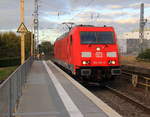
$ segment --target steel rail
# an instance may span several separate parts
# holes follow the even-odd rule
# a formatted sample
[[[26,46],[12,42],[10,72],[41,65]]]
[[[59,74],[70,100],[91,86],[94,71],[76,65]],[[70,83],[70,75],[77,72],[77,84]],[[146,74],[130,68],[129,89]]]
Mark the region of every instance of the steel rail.
[[[145,75],[144,74],[142,75],[138,73],[134,73],[133,71],[133,73],[130,71],[123,70],[122,73],[123,74],[129,77],[131,77],[131,79],[130,79],[126,77],[125,79],[127,79],[131,81],[132,83],[132,75],[136,75],[141,79],[146,81],[144,82],[145,81],[141,82],[137,82],[137,84],[144,86],[145,86],[145,87],[147,90],[149,86],[150,88],[150,76],[148,77]]]
[[[148,107],[139,102],[135,100],[130,97],[129,97],[121,92],[109,86],[105,86],[108,90],[114,93],[121,98],[122,98],[136,106],[144,111],[149,114],[150,114],[150,107]]]
[[[141,77],[143,78],[145,77],[149,78],[148,77],[150,78],[150,74],[146,74],[133,71],[123,70],[122,69],[122,74],[130,75],[135,74],[136,74]]]

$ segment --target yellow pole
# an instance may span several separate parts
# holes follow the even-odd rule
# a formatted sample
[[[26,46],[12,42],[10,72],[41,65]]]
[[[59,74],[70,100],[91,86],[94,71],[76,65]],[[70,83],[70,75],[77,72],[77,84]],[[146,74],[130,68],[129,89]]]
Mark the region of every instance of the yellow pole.
[[[23,64],[25,60],[25,40],[24,42],[25,38],[25,34],[23,33],[21,33],[21,64]]]
[[[25,34],[23,33],[21,33],[21,64],[23,64],[25,60],[25,40],[24,42],[25,38]],[[24,0],[20,0],[20,23],[24,23]]]
[[[20,19],[21,23],[24,23],[24,0],[20,0]]]
[[[33,35],[31,31],[31,56],[33,56]]]

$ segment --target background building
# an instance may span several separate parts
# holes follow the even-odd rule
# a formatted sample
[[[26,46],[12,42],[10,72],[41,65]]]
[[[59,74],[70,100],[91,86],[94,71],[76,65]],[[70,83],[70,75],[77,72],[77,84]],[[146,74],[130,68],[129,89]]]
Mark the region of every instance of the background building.
[[[118,36],[118,41],[120,52],[121,54],[128,55],[137,55],[140,51],[140,45],[139,34],[138,30],[135,30],[131,32],[122,33],[124,34]],[[144,49],[150,48],[150,29],[145,29],[144,33],[143,48]]]
[[[120,39],[139,39],[139,31],[137,30],[133,30],[135,31],[127,32],[126,32],[119,36]],[[148,40],[150,40],[150,29],[145,29],[144,34],[144,38]]]

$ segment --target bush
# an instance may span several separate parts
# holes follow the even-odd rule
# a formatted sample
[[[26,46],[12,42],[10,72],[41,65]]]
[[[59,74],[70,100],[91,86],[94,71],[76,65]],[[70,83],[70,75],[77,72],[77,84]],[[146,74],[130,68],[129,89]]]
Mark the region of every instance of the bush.
[[[15,34],[16,33],[10,32],[2,32],[4,33],[0,33],[0,58],[15,57],[20,56],[20,37]]]
[[[2,32],[4,33],[0,33],[0,59],[7,58],[5,59],[9,58],[14,57],[12,58],[22,56],[20,55],[21,51],[21,47],[20,49],[21,46],[20,43],[21,45],[20,35],[19,37],[16,33],[10,32]],[[31,34],[30,32],[26,34],[25,37],[25,53],[27,59],[30,55],[31,41]]]
[[[41,53],[44,52],[46,56],[52,56],[53,54],[53,44],[50,43],[52,42],[46,41],[44,42],[42,42],[39,46],[38,44],[39,48],[39,52]]]
[[[9,57],[11,58],[8,57],[6,58],[4,58],[0,59],[0,67],[4,67],[13,66],[20,65],[20,57]]]
[[[137,57],[138,60],[143,60],[150,61],[150,49],[146,49],[144,52],[140,53]]]

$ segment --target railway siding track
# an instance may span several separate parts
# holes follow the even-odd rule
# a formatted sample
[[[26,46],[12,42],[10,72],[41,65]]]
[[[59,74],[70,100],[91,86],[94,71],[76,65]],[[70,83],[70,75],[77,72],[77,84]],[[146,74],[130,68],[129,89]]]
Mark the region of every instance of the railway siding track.
[[[138,84],[139,85],[144,86],[147,91],[148,91],[148,90],[150,87],[150,69],[146,68],[139,67],[135,66],[131,66],[123,65],[121,66],[122,72],[122,74],[128,76],[129,78],[127,79],[131,80],[132,83],[135,88]]]
[[[134,99],[132,99],[132,98],[117,90],[109,86],[105,86],[108,90],[114,93],[121,98],[122,98],[136,106],[144,111],[148,114],[150,114],[150,108],[146,106],[138,101]]]
[[[149,117],[150,113],[150,108],[146,106],[142,103],[139,103],[141,102],[127,96],[127,94],[125,94],[119,91],[116,91],[118,90],[110,87],[111,86],[106,86],[106,88],[108,90],[93,91],[95,90],[93,88],[89,90],[99,98],[101,99],[111,107],[117,111],[119,113],[125,117],[139,117],[137,116],[142,115],[142,117]],[[111,97],[110,98],[110,99],[107,97],[112,96],[114,96],[112,95],[116,96],[115,98]],[[125,108],[129,106],[132,105],[129,109],[127,108]],[[107,99],[102,99],[104,98],[105,98]],[[107,93],[108,92],[109,92],[111,93]],[[123,102],[120,101],[122,100]],[[130,113],[125,113],[128,112]],[[107,92],[105,93],[105,91]],[[101,97],[102,95],[102,98]]]
[[[150,68],[145,68],[138,66],[122,65],[121,64],[121,68],[124,74],[124,72],[126,72],[134,74],[137,74],[141,76],[148,77],[150,78]]]

